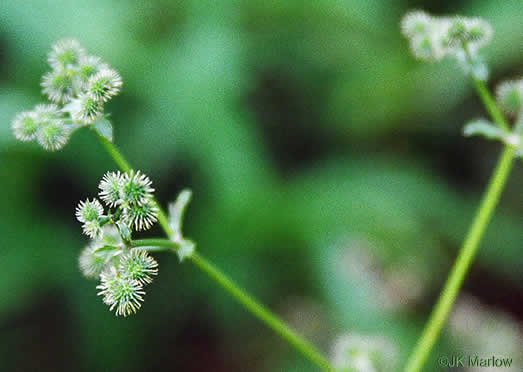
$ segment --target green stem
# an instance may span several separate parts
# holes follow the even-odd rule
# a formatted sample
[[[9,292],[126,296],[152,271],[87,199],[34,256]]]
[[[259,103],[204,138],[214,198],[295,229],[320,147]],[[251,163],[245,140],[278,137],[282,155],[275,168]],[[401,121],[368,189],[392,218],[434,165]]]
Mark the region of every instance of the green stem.
[[[128,172],[131,170],[131,166],[129,164],[114,144],[105,137],[99,134],[97,131],[93,130],[99,140],[113,159],[119,168],[124,172]]]
[[[498,108],[495,99],[491,95],[488,89],[483,81],[473,76],[473,80],[475,87],[487,110],[490,115],[496,124],[503,129],[508,130],[510,129],[508,124],[500,110]]]
[[[195,252],[194,252],[190,258],[195,265],[213,279],[233,297],[256,317],[264,323],[292,345],[312,362],[325,371],[335,372],[335,370],[330,364],[313,345],[309,343],[296,333],[281,320],[239,287],[222,272],[211,263]],[[127,172],[131,170],[130,165],[119,151],[115,145],[104,137],[95,132],[100,141],[122,171]],[[157,247],[166,248],[161,250],[168,250],[175,251],[179,248],[178,244],[170,240],[164,239],[142,239],[142,240],[132,240],[132,246],[137,248],[144,247]],[[171,238],[174,233],[170,227],[165,213],[157,201],[155,200],[159,210],[158,217],[159,222],[167,236]],[[159,250],[152,248],[144,248],[148,250]]]
[[[508,124],[504,116],[498,107],[495,100],[490,93],[484,81],[478,78],[471,73],[471,76],[476,90],[489,114],[492,118],[496,125],[503,129],[508,130],[510,129]],[[468,63],[472,66],[474,63],[474,58],[470,51],[468,44],[464,44],[463,47]]]
[[[154,247],[163,248],[161,249],[157,249],[157,251],[162,251],[172,250],[172,249],[176,250],[180,247],[179,246],[178,244],[172,241],[167,239],[163,239],[159,238],[160,239],[146,239],[132,240],[131,244],[133,248],[134,247]]]
[[[128,172],[132,169],[130,165],[115,145],[106,138],[95,131],[93,131],[107,151],[111,156],[119,168],[124,172]],[[173,232],[169,225],[167,217],[160,205],[156,200],[154,200],[159,210],[158,215],[158,220],[162,228],[166,233],[169,237],[173,235]]]
[[[211,277],[218,283],[255,316],[292,345],[316,365],[325,371],[336,371],[314,346],[306,341],[289,327],[275,315],[236,285],[222,272],[209,262],[195,252],[190,258],[194,264]]]
[[[406,372],[416,372],[421,371],[444,325],[453,306],[466,275],[478,249],[482,237],[494,212],[512,168],[515,157],[516,149],[506,145],[499,160],[482,201],[457,258],[443,289],[439,299],[413,352],[410,356],[405,369]],[[494,121],[501,127],[508,129],[508,125],[496,105],[494,100],[481,80],[473,78],[477,91]]]
[[[253,314],[300,351],[321,368],[326,371],[334,371],[327,360],[324,358],[316,348],[304,340],[285,324],[275,315],[254,299],[211,263],[195,252],[189,258],[198,267],[212,278],[229,293],[233,297],[244,306]],[[177,243],[166,239],[144,239],[140,240],[132,240],[132,247],[161,247],[156,251],[167,250],[177,250],[179,246]]]

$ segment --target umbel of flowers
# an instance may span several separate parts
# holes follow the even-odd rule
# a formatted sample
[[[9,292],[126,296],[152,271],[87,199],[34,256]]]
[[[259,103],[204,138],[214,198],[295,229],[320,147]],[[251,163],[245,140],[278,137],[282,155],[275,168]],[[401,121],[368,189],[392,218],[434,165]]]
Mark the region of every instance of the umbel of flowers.
[[[141,306],[145,294],[143,287],[152,282],[152,276],[157,275],[157,262],[143,248],[133,248],[131,242],[131,235],[133,231],[148,230],[157,220],[158,209],[153,198],[154,190],[151,186],[151,182],[147,176],[139,172],[131,171],[127,173],[109,172],[104,176],[99,185],[99,196],[106,206],[105,212],[101,202],[95,199],[80,202],[76,210],[76,217],[83,225],[83,232],[93,240],[82,252],[79,259],[79,265],[85,276],[93,278],[100,278],[101,284],[97,286],[104,301],[118,315],[126,316],[136,312]]]
[[[488,70],[480,54],[481,49],[489,43],[493,34],[492,27],[484,20],[480,18],[469,18],[460,16],[444,17],[438,17],[430,15],[422,11],[411,11],[404,16],[401,23],[402,34],[409,40],[412,53],[418,58],[427,61],[437,61],[445,57],[454,57],[463,68],[475,78],[481,80],[486,80],[488,76]],[[499,126],[486,119],[476,119],[466,124],[463,131],[465,136],[479,135],[489,139],[499,140],[510,146],[516,148],[516,156],[523,158],[523,78],[501,82],[496,89],[496,104],[513,123],[512,128]]]
[[[119,93],[123,83],[120,75],[99,57],[88,55],[85,49],[75,40],[62,40],[54,45],[48,56],[48,60],[51,70],[43,76],[41,84],[43,93],[47,98],[49,102],[38,105],[31,111],[23,112],[17,115],[13,121],[12,126],[15,137],[22,141],[29,141],[36,140],[45,150],[54,151],[63,148],[74,131],[79,128],[87,126],[94,127],[111,140],[112,127],[104,118],[104,104]]]
[[[493,32],[492,28],[485,20],[478,18],[469,18],[460,16],[446,17],[436,17],[421,11],[412,11],[404,17],[401,24],[402,32],[410,41],[410,46],[413,53],[419,59],[430,61],[438,61],[445,57],[453,57],[461,64],[465,71],[482,80],[487,80],[488,72],[479,52],[491,40]]]

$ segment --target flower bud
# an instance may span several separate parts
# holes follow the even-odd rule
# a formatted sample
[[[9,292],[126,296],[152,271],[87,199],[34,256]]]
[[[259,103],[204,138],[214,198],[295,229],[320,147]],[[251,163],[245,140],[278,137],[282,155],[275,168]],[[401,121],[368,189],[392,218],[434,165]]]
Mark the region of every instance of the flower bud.
[[[115,264],[115,258],[122,252],[115,246],[108,246],[101,240],[97,240],[92,242],[84,248],[79,257],[79,265],[80,269],[85,276],[89,278],[97,278],[100,274],[111,266]],[[105,233],[104,237],[108,235]],[[106,232],[105,228],[103,232]]]
[[[142,284],[136,280],[126,277],[121,276],[114,267],[100,274],[101,282],[97,287],[100,291],[98,295],[103,296],[104,303],[110,306],[111,311],[115,310],[117,316],[121,315],[126,316],[136,313],[140,308],[145,294]]]
[[[86,124],[91,124],[97,120],[101,116],[103,112],[103,107],[101,103],[96,101],[93,97],[82,93],[75,99],[71,101],[68,105],[64,107],[64,110],[70,113],[73,120]]]
[[[37,120],[37,116],[35,112],[22,112],[17,115],[13,121],[12,126],[13,131],[15,136],[18,140],[25,141],[30,141],[36,138],[37,131],[39,126]]]
[[[75,40],[68,40],[62,40],[56,43],[52,46],[52,50],[49,54],[48,59],[49,64],[54,68],[61,68],[70,66],[78,64],[81,57],[85,55],[85,49],[81,46],[79,42]]]
[[[82,81],[82,85],[86,90],[88,80],[102,69],[108,68],[108,65],[104,63],[100,57],[94,56],[84,56],[79,59],[77,77]]]
[[[401,22],[401,28],[402,32],[405,37],[410,38],[426,35],[430,33],[432,17],[426,13],[422,11],[411,11],[404,16]]]
[[[76,216],[78,220],[83,223],[90,221],[98,220],[103,214],[103,207],[97,199],[91,200],[90,202],[88,198],[85,202],[83,201],[80,202],[76,209]]]
[[[89,79],[87,91],[90,96],[97,102],[106,102],[119,93],[122,85],[122,80],[119,74],[115,70],[107,68],[104,68]]]
[[[63,120],[54,120],[48,124],[39,128],[37,134],[37,139],[40,145],[45,149],[51,151],[55,151],[60,149],[64,147],[67,143],[71,135],[71,131],[69,127],[64,124]]]
[[[122,274],[122,276],[139,281],[142,285],[146,285],[152,282],[152,276],[158,274],[158,264],[152,256],[150,256],[145,250],[132,249],[131,251],[123,255],[120,260],[119,270]]]
[[[134,225],[134,229],[138,231],[144,230],[148,230],[157,220],[158,213],[158,209],[155,203],[152,199],[148,199],[140,204],[133,204],[125,206],[123,212],[123,218],[130,227]]]
[[[124,175],[121,197],[124,204],[131,205],[148,203],[152,197],[154,190],[151,186],[152,183],[148,177],[139,171],[137,172],[131,171]]]
[[[74,94],[74,84],[73,80],[77,72],[71,69],[59,68],[47,73],[43,76],[41,84],[42,88],[42,93],[48,96],[50,101],[57,103],[66,103],[70,101]]]
[[[100,192],[99,193],[100,199],[106,203],[110,208],[118,204],[121,200],[121,196],[123,185],[124,180],[124,176],[119,171],[115,172],[107,172],[104,176],[102,180],[99,185]]]

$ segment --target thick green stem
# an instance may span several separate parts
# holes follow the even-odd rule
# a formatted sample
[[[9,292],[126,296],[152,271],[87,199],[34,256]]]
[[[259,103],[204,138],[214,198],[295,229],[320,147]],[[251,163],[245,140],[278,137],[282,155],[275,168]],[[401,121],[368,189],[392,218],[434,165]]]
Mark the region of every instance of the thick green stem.
[[[313,345],[309,343],[296,333],[275,315],[255,300],[243,290],[211,263],[195,252],[189,258],[197,267],[203,271],[249,311],[293,346],[312,362],[325,371],[335,372],[335,370],[330,364]],[[164,239],[144,239],[132,241],[132,246],[139,249],[142,247],[148,250],[169,250],[174,252],[179,248],[178,244],[170,240]],[[104,137],[95,132],[100,141],[122,171],[127,172],[131,170],[130,165],[119,151],[115,145]],[[174,233],[170,227],[165,213],[157,201],[155,201],[159,210],[158,217],[159,223],[166,234],[170,239]]]
[[[438,301],[416,346],[407,363],[405,372],[417,372],[421,371],[451,311],[470,266],[476,254],[482,237],[495,210],[514,162],[516,149],[506,145],[503,151],[476,215]],[[481,80],[473,78],[478,93],[494,121],[501,127],[507,129],[509,128],[502,114],[499,110],[485,85]]]

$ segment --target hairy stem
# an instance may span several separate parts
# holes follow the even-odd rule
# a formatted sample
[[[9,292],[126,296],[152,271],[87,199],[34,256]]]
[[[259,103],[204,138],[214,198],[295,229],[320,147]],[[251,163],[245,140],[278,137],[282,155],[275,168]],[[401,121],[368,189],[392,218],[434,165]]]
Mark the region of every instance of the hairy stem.
[[[296,333],[281,320],[238,286],[222,272],[206,259],[195,252],[189,258],[198,268],[204,272],[256,317],[264,323],[300,352],[312,362],[325,371],[334,372],[335,370],[328,361],[315,347]],[[154,251],[168,250],[174,252],[179,248],[179,244],[167,239],[145,239],[141,240],[133,240],[131,244],[134,247]],[[115,145],[104,137],[95,132],[100,141],[121,170],[127,172],[131,170],[131,167]],[[165,213],[157,201],[154,200],[159,210],[158,217],[159,223],[166,234],[170,239],[174,233],[170,227]]]
[[[436,305],[413,352],[410,356],[405,369],[406,372],[416,372],[421,371],[445,323],[458,295],[460,289],[478,249],[482,237],[494,212],[512,168],[515,157],[516,149],[506,145],[499,160],[482,201],[457,258]],[[473,77],[475,87],[486,108],[497,125],[508,130],[508,125],[490,93],[482,81]]]

